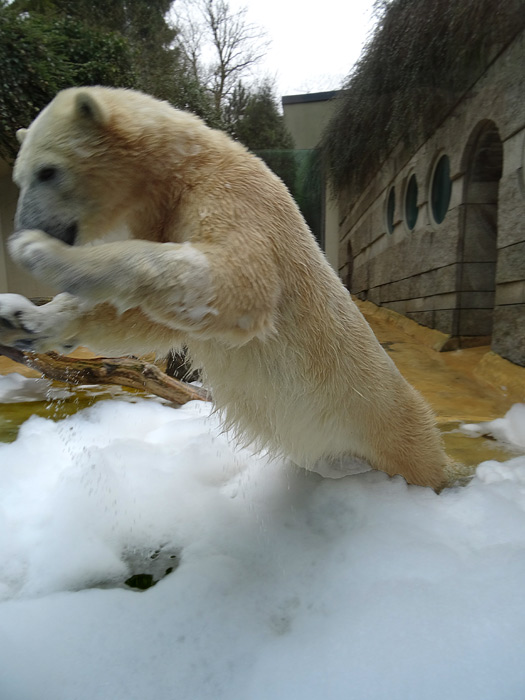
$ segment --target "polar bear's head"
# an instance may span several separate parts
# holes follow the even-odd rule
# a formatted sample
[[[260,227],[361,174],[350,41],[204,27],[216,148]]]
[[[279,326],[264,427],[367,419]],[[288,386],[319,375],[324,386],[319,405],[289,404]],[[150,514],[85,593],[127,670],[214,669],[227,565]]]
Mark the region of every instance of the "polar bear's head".
[[[90,238],[89,231],[108,197],[108,172],[104,172],[109,145],[105,133],[109,120],[109,115],[95,91],[73,89],[62,92],[41,112],[28,129],[21,129],[17,134],[21,147],[14,168],[14,180],[21,190],[15,220],[15,229],[39,229],[69,244],[77,243],[82,230],[84,238]]]
[[[16,230],[39,229],[71,245],[88,241],[123,227],[128,227],[148,209],[156,210],[167,186],[173,189],[176,178],[166,178],[168,167],[179,168],[189,153],[196,154],[195,140],[202,137],[204,125],[194,116],[174,109],[167,104],[135,91],[98,87],[65,89],[40,113],[27,130],[21,130],[17,133],[21,146],[14,168],[14,179],[20,190],[15,222]],[[173,202],[172,190],[168,198]]]

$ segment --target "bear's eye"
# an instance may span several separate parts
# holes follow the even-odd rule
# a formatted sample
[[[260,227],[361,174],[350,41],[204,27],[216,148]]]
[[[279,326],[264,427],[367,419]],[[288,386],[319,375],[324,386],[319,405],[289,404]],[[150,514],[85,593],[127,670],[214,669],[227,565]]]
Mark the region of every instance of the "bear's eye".
[[[37,173],[37,178],[39,182],[48,182],[52,180],[56,177],[58,171],[55,167],[47,166],[40,169]]]

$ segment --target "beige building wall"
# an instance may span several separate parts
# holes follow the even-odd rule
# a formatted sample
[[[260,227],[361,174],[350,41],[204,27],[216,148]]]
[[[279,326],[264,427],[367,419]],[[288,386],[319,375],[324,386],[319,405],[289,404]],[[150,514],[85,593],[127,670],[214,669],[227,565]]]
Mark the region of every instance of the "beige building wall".
[[[333,113],[338,92],[333,91],[329,92],[287,96],[282,98],[284,121],[294,140],[295,148],[300,149],[315,149],[318,145],[325,127]],[[324,230],[325,254],[329,262],[336,271],[338,270],[339,238],[339,209],[337,201],[332,197],[328,187],[325,187],[324,218]]]
[[[13,231],[15,214],[18,196],[18,190],[12,180],[12,168],[4,161],[0,159],[0,293],[18,293],[31,298],[52,296],[56,292],[49,286],[39,282],[16,266],[10,259],[7,250],[7,240]]]

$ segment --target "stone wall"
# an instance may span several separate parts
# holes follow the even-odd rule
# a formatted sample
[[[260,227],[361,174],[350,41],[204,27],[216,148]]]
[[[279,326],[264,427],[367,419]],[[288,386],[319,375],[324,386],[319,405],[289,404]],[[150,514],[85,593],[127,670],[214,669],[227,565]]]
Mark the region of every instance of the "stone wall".
[[[525,60],[525,34],[502,51],[479,81],[458,102],[454,110],[428,140],[410,154],[401,143],[370,183],[359,193],[346,193],[340,197],[340,230],[339,271],[350,290],[359,297],[402,313],[422,324],[449,334],[454,340],[449,347],[491,343],[496,352],[518,364],[525,364],[525,76],[522,70]],[[411,205],[410,181],[415,177],[417,192]],[[444,193],[448,182],[451,189],[448,205]],[[418,215],[414,226],[410,226],[410,217]],[[447,164],[450,172],[441,178]]]

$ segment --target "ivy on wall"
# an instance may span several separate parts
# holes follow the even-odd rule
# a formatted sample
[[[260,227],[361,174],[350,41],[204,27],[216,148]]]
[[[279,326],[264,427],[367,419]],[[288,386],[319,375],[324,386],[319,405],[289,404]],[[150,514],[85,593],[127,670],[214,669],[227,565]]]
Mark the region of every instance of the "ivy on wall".
[[[432,133],[454,105],[469,89],[496,56],[525,26],[525,0],[506,0],[500,3],[486,0],[381,0],[376,3],[377,27],[358,63],[347,79],[336,110],[323,135],[321,148],[335,192],[347,187],[360,190],[377,171],[392,149],[401,142],[412,151]],[[516,66],[518,72],[523,66]]]

